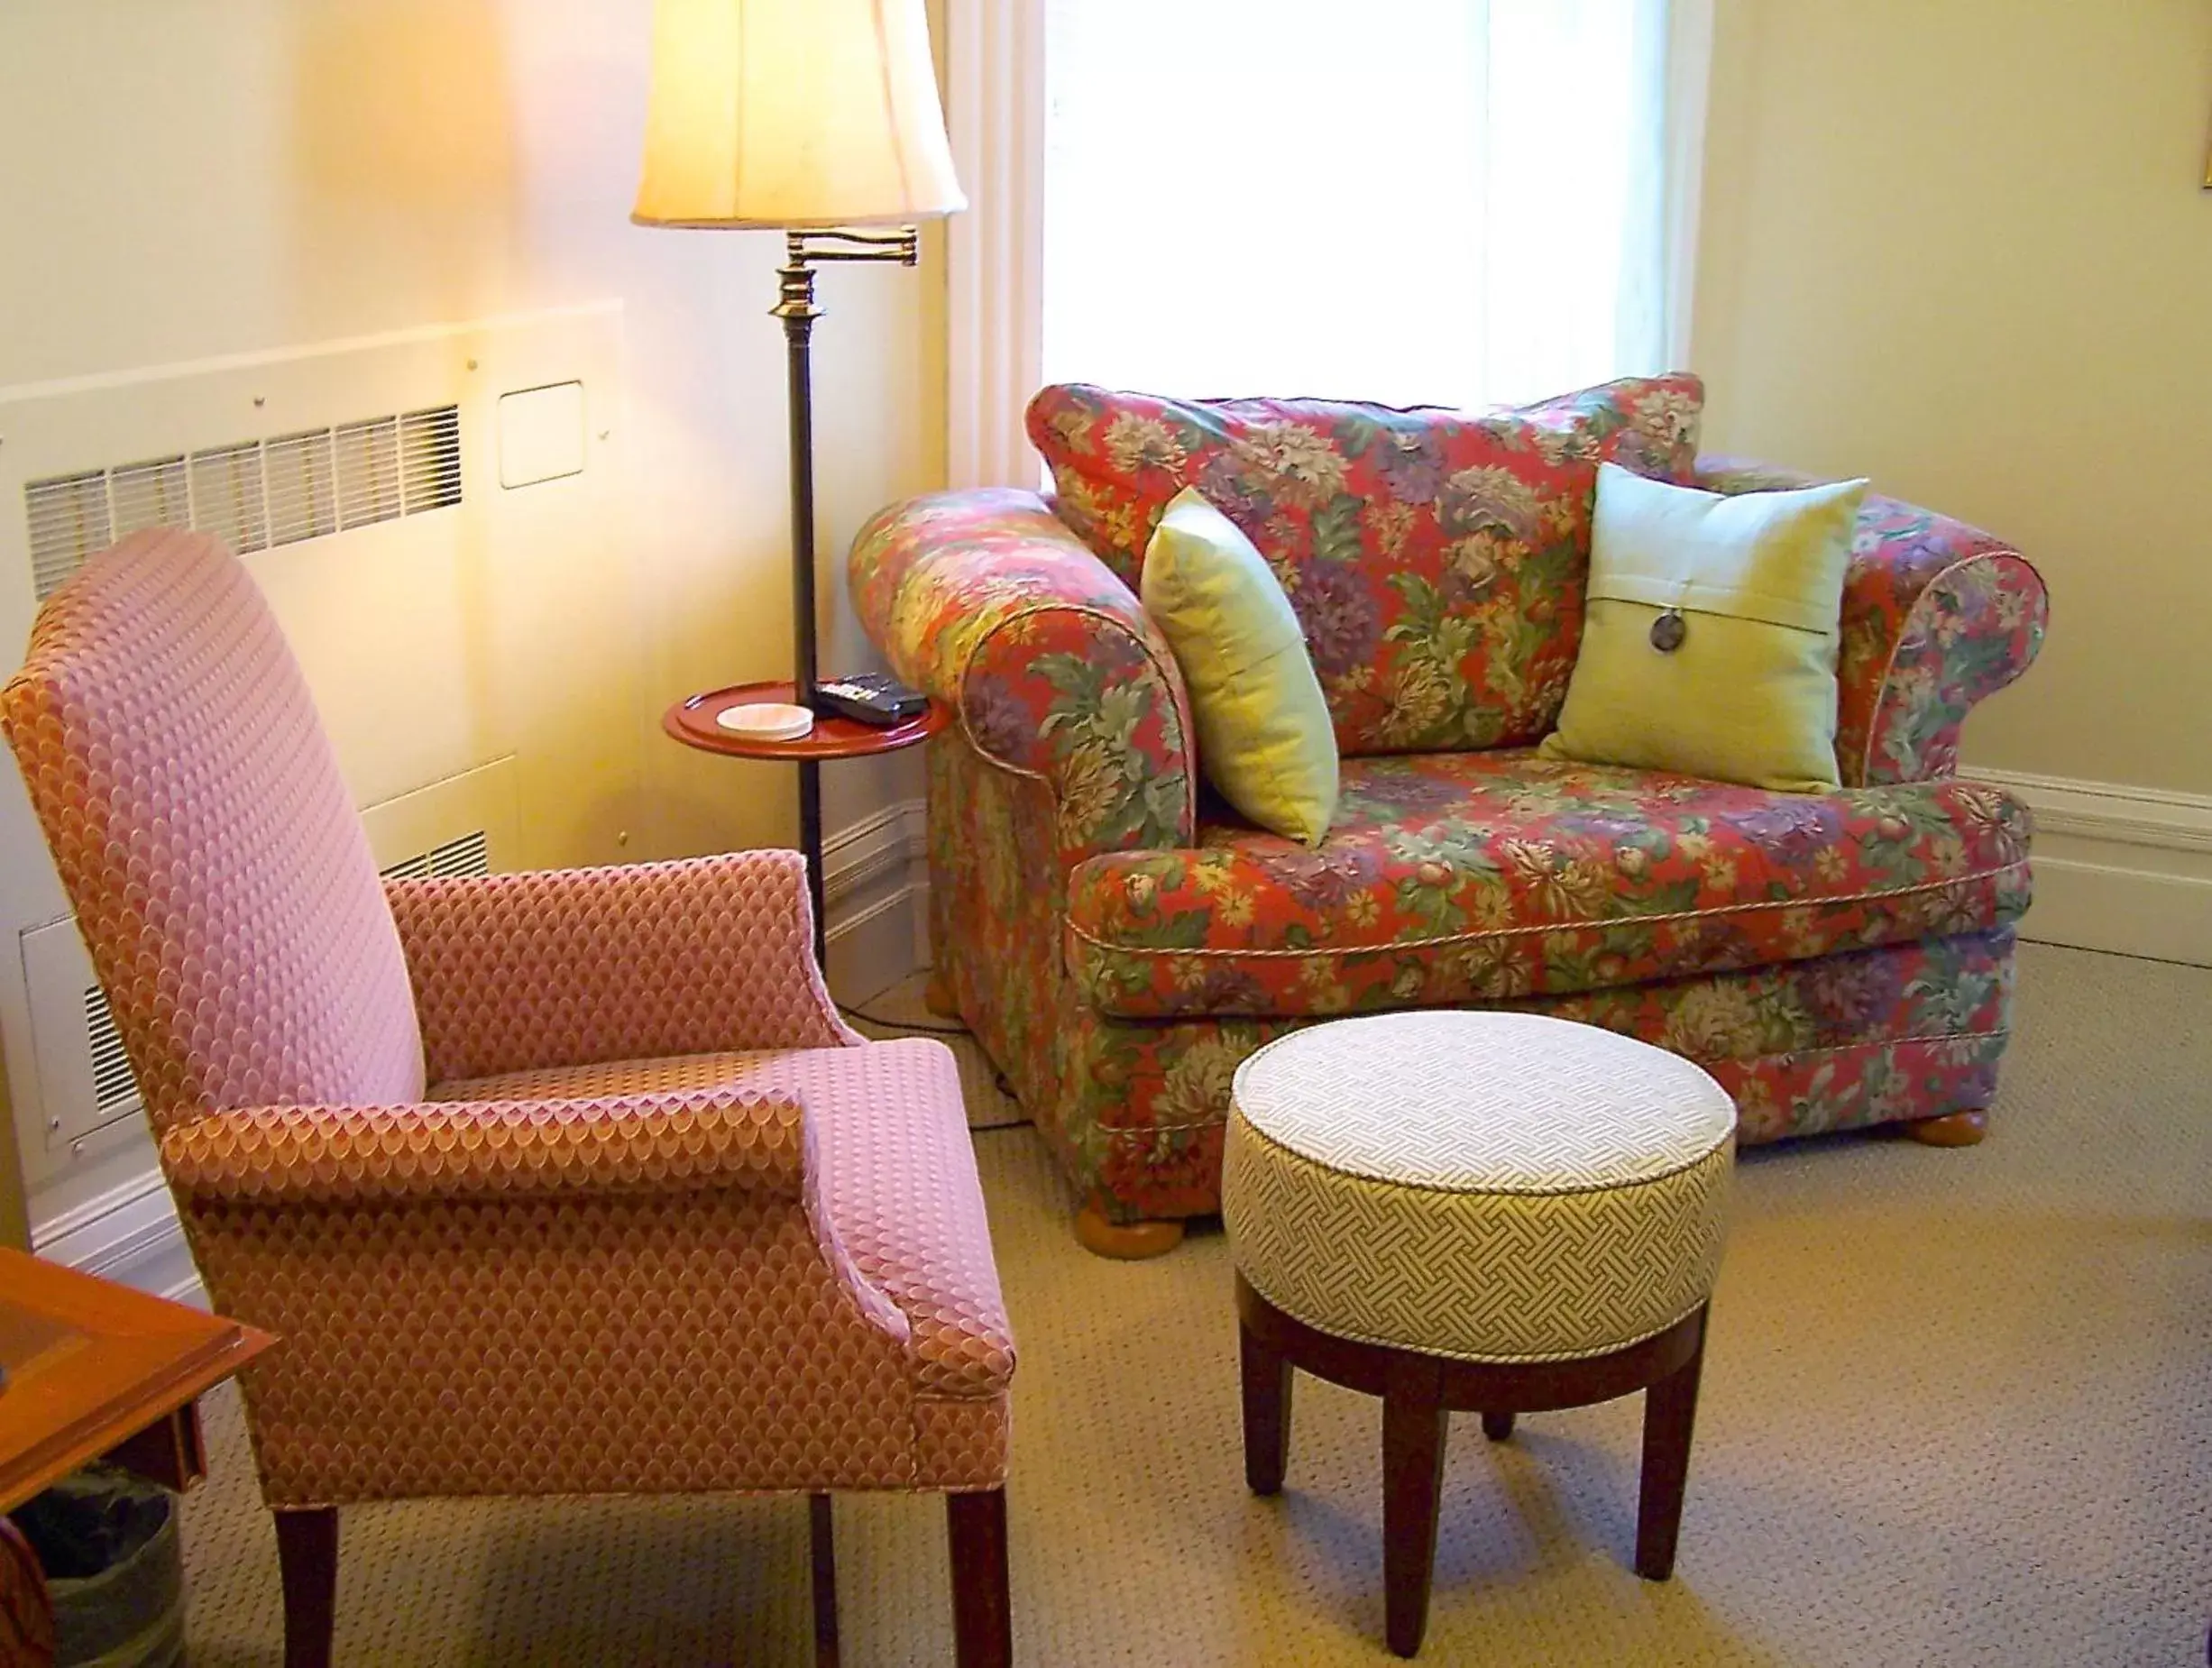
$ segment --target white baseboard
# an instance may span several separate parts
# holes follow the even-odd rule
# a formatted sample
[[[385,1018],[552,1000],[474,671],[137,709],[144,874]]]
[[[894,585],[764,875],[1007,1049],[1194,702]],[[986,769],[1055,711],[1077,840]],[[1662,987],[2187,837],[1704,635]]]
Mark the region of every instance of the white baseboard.
[[[158,1169],[152,1168],[42,1223],[32,1224],[32,1249],[40,1257],[160,1295],[181,1297],[199,1287],[170,1191]]]
[[[2157,959],[2212,967],[2212,796],[2005,771],[1976,769],[1965,774],[2018,794],[2034,811],[2034,901],[2019,930],[2025,939]]]
[[[926,802],[915,798],[896,802],[825,839],[823,855],[828,983],[839,1001],[863,1002],[906,976],[921,964],[926,916]]]
[[[864,1000],[913,972],[923,953],[927,889],[923,801],[901,802],[828,837],[823,845],[830,984],[844,1001]],[[204,1308],[206,1296],[192,1264],[170,1194],[158,1169],[151,1169],[33,1227],[33,1248],[42,1258]]]

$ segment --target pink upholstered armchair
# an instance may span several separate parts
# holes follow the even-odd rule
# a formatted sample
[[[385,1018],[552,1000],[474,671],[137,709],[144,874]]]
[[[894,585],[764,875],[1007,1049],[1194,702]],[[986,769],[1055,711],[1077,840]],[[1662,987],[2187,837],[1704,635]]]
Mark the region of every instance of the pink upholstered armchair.
[[[828,1490],[882,1489],[947,1492],[960,1663],[1009,1661],[1004,1498],[1013,1353],[951,1056],[931,1040],[868,1043],[840,1023],[809,952],[811,921],[797,854],[768,851],[629,868],[383,883],[296,664],[250,575],[213,540],[164,530],[136,536],[90,563],[47,602],[0,713],[129,1052],[193,1252],[216,1306],[283,1339],[244,1379],[245,1406],[265,1501],[277,1516],[289,1663],[329,1660],[339,1505],[420,1496],[773,1490],[812,1494],[818,1559],[827,1551]]]

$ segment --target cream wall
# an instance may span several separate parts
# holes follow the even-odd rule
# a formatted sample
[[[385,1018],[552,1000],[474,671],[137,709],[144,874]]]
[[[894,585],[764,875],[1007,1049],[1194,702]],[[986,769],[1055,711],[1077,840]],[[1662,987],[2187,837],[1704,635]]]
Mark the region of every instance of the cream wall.
[[[2212,195],[2201,190],[2212,105],[2212,4],[2182,0],[1718,0],[1693,356],[1710,383],[1710,444],[1823,471],[1869,473],[1883,490],[1985,526],[2015,541],[2041,568],[2053,595],[2053,628],[2038,666],[1969,722],[1969,764],[2204,795],[2212,788]]]
[[[648,0],[11,0],[0,12],[0,388],[609,298],[624,303],[629,487],[621,552],[634,577],[642,815],[630,856],[696,851],[790,839],[791,773],[696,756],[658,738],[652,715],[687,691],[788,669],[783,336],[770,317],[780,243],[774,235],[656,233],[627,225],[646,87]],[[942,480],[941,256],[932,245],[922,271],[831,270],[820,284],[828,316],[815,333],[821,535],[830,570],[860,519],[879,503]],[[917,787],[910,765],[826,772],[827,821],[833,829]],[[824,666],[849,667],[866,654],[838,590]],[[406,631],[396,619],[361,621],[363,631]]]

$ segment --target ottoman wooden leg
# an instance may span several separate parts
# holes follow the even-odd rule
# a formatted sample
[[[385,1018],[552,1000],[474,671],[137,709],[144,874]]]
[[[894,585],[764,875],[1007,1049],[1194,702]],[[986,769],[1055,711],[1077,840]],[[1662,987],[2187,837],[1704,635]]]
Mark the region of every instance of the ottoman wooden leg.
[[[1280,1492],[1287,1471],[1292,1398],[1292,1366],[1281,1354],[1260,1339],[1248,1325],[1240,1325],[1243,1425],[1246,1479],[1252,1492],[1269,1497]]]
[[[1441,1365],[1436,1359],[1393,1352],[1387,1366],[1383,1398],[1383,1425],[1386,1636],[1391,1650],[1405,1658],[1418,1652],[1427,1618],[1449,1412],[1443,1407]]]
[[[1683,1365],[1646,1389],[1635,1570],[1645,1580],[1658,1581],[1671,1578],[1675,1558],[1698,1395],[1704,1336],[1704,1314],[1700,1312],[1696,1349]]]
[[[1503,1442],[1510,1437],[1515,1428],[1516,1416],[1511,1412],[1485,1411],[1481,1414],[1482,1426],[1486,1437],[1492,1442]]]

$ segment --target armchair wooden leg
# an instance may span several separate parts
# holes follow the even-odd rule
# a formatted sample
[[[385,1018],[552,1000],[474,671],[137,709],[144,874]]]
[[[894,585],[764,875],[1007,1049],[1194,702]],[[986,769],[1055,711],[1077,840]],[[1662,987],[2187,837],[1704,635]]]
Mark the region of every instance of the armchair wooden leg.
[[[1418,1653],[1427,1621],[1449,1413],[1442,1404],[1441,1364],[1436,1358],[1395,1353],[1387,1365],[1383,1396],[1384,1558],[1387,1641],[1392,1653],[1409,1658]]]
[[[335,1507],[274,1511],[285,1616],[285,1668],[329,1668],[332,1659],[338,1545],[338,1518]]]
[[[1494,1443],[1506,1441],[1513,1434],[1517,1416],[1511,1412],[1485,1411],[1481,1414],[1482,1427],[1487,1439]]]
[[[1922,1144],[1948,1148],[1968,1147],[1979,1143],[1987,1134],[1987,1116],[1986,1110],[1976,1109],[1906,1123],[1902,1127],[1904,1133]]]
[[[1258,1496],[1273,1496],[1280,1491],[1287,1471],[1292,1404],[1293,1372],[1290,1361],[1246,1326],[1240,1326],[1243,1427],[1245,1469],[1249,1489]]]
[[[946,1495],[958,1668],[1010,1668],[1013,1661],[1007,1532],[1004,1489]]]
[[[809,1497],[810,1555],[815,1668],[839,1668],[840,1651],[832,1505],[830,1495],[819,1492]]]
[[[1185,1224],[1179,1220],[1144,1220],[1125,1224],[1112,1222],[1096,1199],[1085,1205],[1075,1220],[1076,1236],[1084,1248],[1099,1256],[1121,1260],[1142,1260],[1163,1255],[1178,1247],[1185,1234]]]

